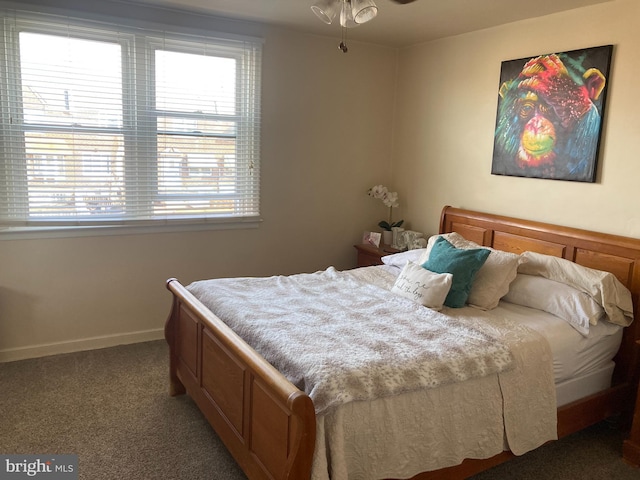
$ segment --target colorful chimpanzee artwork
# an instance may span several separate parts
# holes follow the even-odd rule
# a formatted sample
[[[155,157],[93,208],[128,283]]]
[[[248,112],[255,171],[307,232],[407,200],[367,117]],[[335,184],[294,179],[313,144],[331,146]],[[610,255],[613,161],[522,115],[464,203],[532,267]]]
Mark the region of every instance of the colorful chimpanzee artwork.
[[[501,72],[492,167],[491,174],[589,182],[594,182],[601,134],[608,78],[613,46],[609,45],[503,62]]]

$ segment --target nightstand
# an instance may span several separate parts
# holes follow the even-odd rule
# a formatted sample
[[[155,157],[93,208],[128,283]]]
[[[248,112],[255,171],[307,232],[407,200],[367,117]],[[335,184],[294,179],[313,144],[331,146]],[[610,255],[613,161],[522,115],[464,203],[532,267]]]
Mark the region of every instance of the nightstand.
[[[629,438],[624,441],[623,446],[623,458],[628,463],[635,466],[640,466],[640,385],[638,389],[633,419],[633,421],[630,433]],[[640,341],[637,341],[638,346],[640,346]]]
[[[394,249],[390,246],[384,245],[381,247],[377,247],[373,245],[363,244],[354,245],[357,251],[357,266],[360,267],[379,265],[383,264],[381,257],[399,252],[399,250]]]

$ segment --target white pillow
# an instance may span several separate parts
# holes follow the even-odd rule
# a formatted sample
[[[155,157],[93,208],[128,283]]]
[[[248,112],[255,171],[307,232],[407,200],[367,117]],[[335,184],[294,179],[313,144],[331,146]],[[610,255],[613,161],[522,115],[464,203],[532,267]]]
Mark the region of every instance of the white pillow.
[[[391,291],[435,310],[441,310],[444,302],[451,287],[453,275],[449,273],[438,274],[430,271],[413,262],[408,261],[392,287]]]
[[[591,296],[598,304],[604,308],[610,322],[622,326],[629,326],[633,320],[633,305],[630,291],[611,273],[586,267],[562,258],[531,252],[525,252],[521,255],[526,259],[526,263],[521,263],[517,272],[532,275],[537,275],[569,285]]]
[[[393,254],[382,256],[381,259],[384,264],[401,268],[405,266],[407,261],[417,263],[426,250],[426,248],[419,249],[415,249]]]
[[[426,251],[418,262],[422,266],[428,259],[429,253],[438,236],[442,236],[457,248],[466,249],[484,248],[490,250],[490,255],[477,273],[472,284],[467,303],[472,306],[484,310],[489,310],[494,308],[498,305],[499,301],[508,291],[510,283],[514,280],[517,274],[519,264],[522,260],[520,255],[501,251],[482,246],[466,239],[456,232],[445,234],[430,237],[428,243]]]
[[[563,283],[548,279],[544,277],[522,274],[518,274],[516,278],[511,284],[508,293],[501,299],[504,301],[537,309],[550,313],[564,320],[584,336],[589,335],[589,326],[595,324],[606,315],[604,309],[587,294]]]

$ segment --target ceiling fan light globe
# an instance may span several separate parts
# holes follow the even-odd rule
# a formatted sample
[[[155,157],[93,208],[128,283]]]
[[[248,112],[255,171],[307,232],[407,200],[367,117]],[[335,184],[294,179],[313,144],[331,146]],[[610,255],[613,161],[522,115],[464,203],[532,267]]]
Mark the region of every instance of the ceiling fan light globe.
[[[352,6],[352,14],[354,21],[358,24],[362,24],[367,22],[373,19],[377,15],[378,9],[376,5],[373,0],[351,0]]]
[[[320,0],[310,7],[314,14],[322,21],[327,24],[331,24],[335,17],[341,4],[338,0]]]

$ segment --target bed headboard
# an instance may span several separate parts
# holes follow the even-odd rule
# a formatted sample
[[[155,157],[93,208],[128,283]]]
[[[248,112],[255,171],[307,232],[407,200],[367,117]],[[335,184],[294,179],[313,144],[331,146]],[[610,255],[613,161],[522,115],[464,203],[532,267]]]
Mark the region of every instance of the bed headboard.
[[[638,300],[640,296],[640,239],[626,237],[489,214],[445,206],[441,213],[440,233],[456,232],[468,239],[482,245],[505,251],[516,253],[531,251],[564,258],[584,266],[611,272],[631,291],[634,305],[634,321],[631,326],[625,328],[623,340],[620,350],[615,359],[616,365],[613,383],[629,382],[633,384],[637,383],[638,367],[638,346],[636,342],[640,337],[640,315],[638,311]]]

